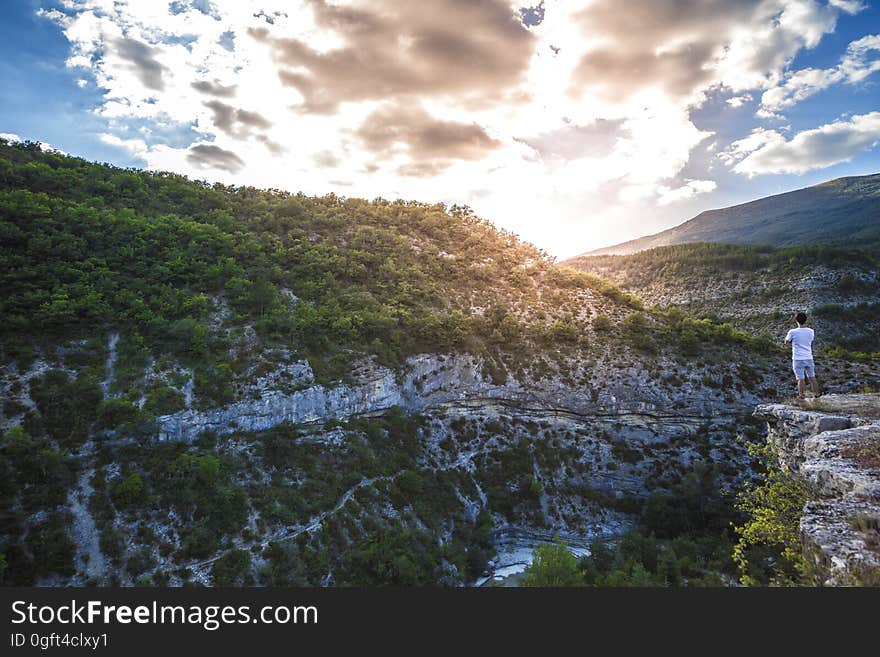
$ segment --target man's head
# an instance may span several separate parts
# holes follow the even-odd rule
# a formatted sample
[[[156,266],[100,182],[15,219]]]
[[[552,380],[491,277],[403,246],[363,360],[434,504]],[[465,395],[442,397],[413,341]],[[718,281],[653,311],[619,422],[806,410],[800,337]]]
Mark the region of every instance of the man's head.
[[[795,320],[798,325],[803,326],[807,321],[807,315],[803,312],[798,312],[795,317]]]

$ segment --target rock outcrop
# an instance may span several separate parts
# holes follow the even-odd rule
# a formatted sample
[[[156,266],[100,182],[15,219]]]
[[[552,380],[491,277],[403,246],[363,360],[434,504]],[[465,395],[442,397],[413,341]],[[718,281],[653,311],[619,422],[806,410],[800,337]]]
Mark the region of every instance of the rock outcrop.
[[[770,404],[759,406],[754,415],[767,421],[769,442],[773,445],[782,466],[809,482],[815,497],[805,505],[800,525],[804,550],[815,570],[817,582],[826,585],[877,584],[880,576],[880,545],[878,541],[880,525],[880,471],[874,459],[880,452],[880,394],[853,394],[849,395],[827,395],[815,400],[809,399],[796,405]]]
[[[548,414],[557,416],[633,418],[648,425],[652,422],[698,424],[718,418],[740,415],[755,396],[746,392],[733,404],[726,401],[720,391],[697,390],[686,385],[672,392],[658,383],[645,384],[652,379],[648,372],[635,367],[605,371],[599,368],[575,372],[573,379],[586,382],[579,385],[550,378],[539,381],[519,381],[511,379],[501,385],[484,375],[482,363],[470,355],[424,355],[410,358],[402,374],[371,364],[362,367],[352,382],[329,387],[313,383],[293,392],[274,390],[255,390],[255,398],[238,401],[223,407],[201,411],[187,410],[158,418],[157,438],[161,441],[174,440],[190,441],[206,430],[221,434],[236,431],[262,431],[286,422],[297,424],[319,422],[384,411],[395,405],[415,413],[440,407],[455,407],[463,411],[490,406],[523,409],[532,414]]]

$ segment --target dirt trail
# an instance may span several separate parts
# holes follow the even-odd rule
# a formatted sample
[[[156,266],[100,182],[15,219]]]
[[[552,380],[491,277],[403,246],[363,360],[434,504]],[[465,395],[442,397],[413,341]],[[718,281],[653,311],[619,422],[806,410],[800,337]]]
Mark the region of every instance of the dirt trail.
[[[106,364],[106,377],[101,384],[102,391],[104,399],[110,397],[110,387],[112,386],[115,376],[115,365],[117,358],[117,351],[116,347],[120,337],[119,333],[110,333],[108,341],[108,356]]]
[[[100,535],[93,517],[88,508],[88,501],[94,490],[91,484],[90,480],[94,473],[94,466],[91,460],[91,443],[83,448],[84,468],[78,480],[76,487],[71,489],[68,496],[69,508],[73,516],[73,520],[71,524],[71,534],[77,549],[77,567],[79,572],[83,574],[85,580],[93,579],[100,580],[104,577],[107,571],[107,561],[100,548]]]

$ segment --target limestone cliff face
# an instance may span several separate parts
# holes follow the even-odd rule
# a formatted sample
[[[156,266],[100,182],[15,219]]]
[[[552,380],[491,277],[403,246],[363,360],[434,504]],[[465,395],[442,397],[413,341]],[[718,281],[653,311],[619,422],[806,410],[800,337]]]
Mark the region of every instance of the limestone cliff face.
[[[443,407],[453,407],[467,414],[467,410],[492,406],[514,408],[557,415],[637,417],[647,422],[658,421],[698,423],[718,417],[737,414],[755,398],[747,392],[730,405],[719,392],[707,392],[686,386],[673,391],[651,382],[649,373],[636,367],[609,371],[598,369],[577,371],[574,380],[590,382],[582,386],[552,378],[535,381],[510,380],[499,385],[483,374],[482,363],[470,355],[426,355],[410,358],[402,375],[374,364],[363,367],[353,382],[330,387],[314,383],[297,391],[255,390],[255,398],[238,401],[223,407],[203,411],[187,410],[158,418],[157,438],[161,441],[172,440],[191,441],[206,429],[222,434],[234,431],[262,431],[285,422],[298,424],[348,418],[355,415],[381,412],[395,405],[414,412]]]
[[[807,400],[800,406],[770,404],[758,406],[755,415],[767,421],[769,442],[774,446],[782,465],[810,482],[816,498],[806,503],[801,520],[801,533],[805,551],[815,565],[820,584],[834,585],[873,582],[880,568],[880,547],[877,543],[877,530],[880,525],[880,471],[859,458],[859,454],[880,444],[880,394],[855,394],[851,395],[827,395],[817,400]]]

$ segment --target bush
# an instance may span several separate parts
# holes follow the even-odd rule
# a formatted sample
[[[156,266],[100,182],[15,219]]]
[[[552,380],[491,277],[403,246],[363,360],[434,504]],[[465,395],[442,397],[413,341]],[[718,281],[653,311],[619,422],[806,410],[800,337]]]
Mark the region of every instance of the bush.
[[[598,314],[592,321],[592,325],[594,330],[598,332],[605,332],[610,331],[612,327],[612,323],[608,316],[603,314]]]
[[[667,492],[654,492],[647,500],[643,515],[643,522],[645,530],[662,538],[672,538],[682,535],[692,536],[704,532],[723,533],[734,516],[722,494],[719,484],[717,467],[702,461],[697,461],[681,480]]]
[[[180,554],[181,558],[204,558],[210,556],[218,547],[218,535],[213,531],[203,522],[189,528],[182,536]]]
[[[124,552],[126,543],[126,537],[121,531],[112,526],[107,526],[101,529],[101,535],[99,543],[102,552],[115,563],[119,563],[120,559]]]
[[[184,408],[184,397],[179,391],[167,386],[155,386],[148,392],[146,400],[144,404],[144,410],[153,415],[168,415]]]
[[[142,547],[133,552],[127,561],[126,568],[129,574],[134,577],[143,573],[155,566],[156,562],[152,555],[152,551],[147,547]]]
[[[74,380],[63,370],[49,370],[40,378],[31,380],[31,396],[36,403],[46,432],[63,443],[76,445],[84,441],[96,417],[98,405],[101,399],[101,390],[95,378],[83,375]]]
[[[211,573],[213,583],[217,586],[247,586],[253,583],[251,572],[251,559],[249,553],[243,550],[232,550],[221,557],[214,563]]]
[[[139,410],[132,402],[126,399],[118,398],[109,398],[101,401],[97,410],[97,428],[102,429],[120,429],[127,425],[136,421],[139,415]]]
[[[738,496],[737,507],[746,517],[745,522],[734,528],[739,539],[734,547],[733,557],[739,571],[741,583],[748,586],[765,585],[795,585],[803,582],[806,571],[806,562],[802,551],[800,533],[800,518],[809,494],[806,484],[789,473],[779,469],[771,446],[750,444],[749,452],[761,461],[765,470],[762,479],[757,485],[747,485]]]
[[[648,353],[655,353],[657,349],[656,345],[651,336],[650,324],[645,313],[639,311],[629,315],[622,320],[620,325],[623,332],[624,336],[635,349]]]
[[[73,575],[75,571],[75,561],[76,548],[68,532],[68,527],[71,520],[69,514],[56,513],[49,515],[46,519],[32,527],[28,534],[27,541],[28,550],[32,553],[37,575],[49,575],[54,574],[68,576]]]
[[[131,473],[117,484],[113,490],[112,497],[115,504],[118,508],[124,508],[143,504],[143,497],[145,488],[143,480],[138,473]]]
[[[576,586],[584,584],[583,576],[578,568],[577,560],[564,543],[560,542],[554,542],[538,546],[533,552],[533,561],[525,570],[522,582],[525,587],[555,587]]]

